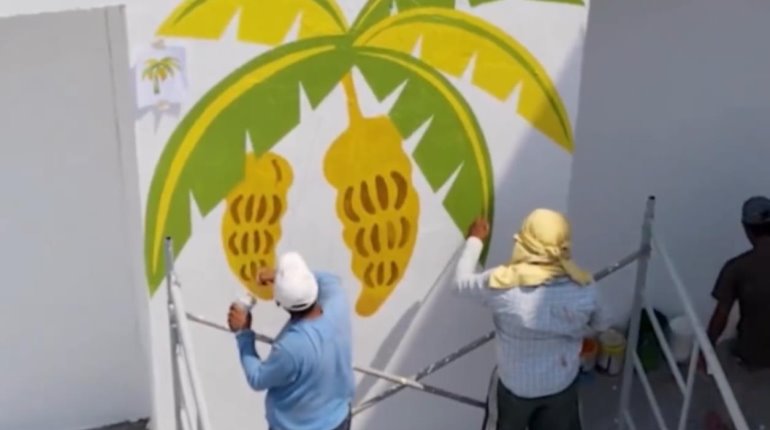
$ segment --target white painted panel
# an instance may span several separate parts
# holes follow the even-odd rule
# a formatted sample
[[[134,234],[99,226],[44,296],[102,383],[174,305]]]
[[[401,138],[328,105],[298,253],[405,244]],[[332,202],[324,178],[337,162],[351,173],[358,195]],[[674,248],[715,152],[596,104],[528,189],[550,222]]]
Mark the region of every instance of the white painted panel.
[[[0,300],[0,428],[19,430],[77,429],[150,416],[152,408],[149,357],[147,296],[142,286],[139,243],[140,223],[132,124],[123,105],[129,105],[127,48],[122,9],[108,9],[4,18],[0,20],[0,210],[0,271],[4,277]]]

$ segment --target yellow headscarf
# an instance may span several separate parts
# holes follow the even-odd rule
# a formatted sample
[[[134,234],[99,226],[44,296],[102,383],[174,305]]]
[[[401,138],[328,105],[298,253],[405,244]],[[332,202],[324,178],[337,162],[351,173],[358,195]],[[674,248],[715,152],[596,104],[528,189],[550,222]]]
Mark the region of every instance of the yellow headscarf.
[[[592,281],[592,276],[587,272],[579,268],[571,259],[571,231],[569,223],[565,216],[557,212],[546,209],[536,209],[524,220],[520,232],[514,236],[514,244],[511,262],[493,269],[490,279],[490,287],[500,289],[541,285],[555,278],[562,277],[567,277],[580,285],[589,285]]]

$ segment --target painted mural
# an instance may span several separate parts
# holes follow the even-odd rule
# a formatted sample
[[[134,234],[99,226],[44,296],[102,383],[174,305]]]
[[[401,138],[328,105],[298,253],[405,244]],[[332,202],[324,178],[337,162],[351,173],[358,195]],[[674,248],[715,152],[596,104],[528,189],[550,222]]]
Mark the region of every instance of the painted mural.
[[[557,145],[570,152],[573,144],[571,122],[553,82],[533,54],[513,37],[488,22],[456,7],[455,0],[368,0],[350,24],[335,0],[187,0],[178,5],[157,30],[158,37],[218,40],[235,19],[239,41],[274,47],[234,70],[196,103],[171,135],[156,166],[147,198],[145,244],[146,270],[151,292],[159,286],[164,274],[163,238],[172,235],[177,255],[193,234],[190,217],[193,202],[204,217],[223,201],[227,203],[221,226],[221,244],[233,275],[253,296],[270,300],[272,292],[251,282],[260,267],[273,265],[281,233],[281,219],[287,208],[287,193],[293,184],[292,165],[272,147],[300,123],[300,90],[316,108],[335,87],[342,84],[347,101],[348,128],[330,144],[322,160],[325,179],[336,192],[336,214],[342,227],[341,241],[351,252],[350,268],[361,286],[355,309],[360,316],[373,316],[398,286],[410,262],[418,235],[421,199],[413,185],[413,175],[423,175],[434,192],[448,186],[442,205],[461,232],[480,212],[494,218],[494,177],[484,133],[473,110],[449,78],[470,73],[473,86],[503,102],[516,90],[520,92],[515,112]],[[367,117],[361,111],[351,71],[361,72],[369,89],[381,100],[394,95],[398,98],[386,115]],[[161,80],[175,68],[161,60],[147,71],[148,79]],[[426,129],[412,153],[406,153],[401,143],[419,129]],[[483,3],[535,0],[469,0],[472,8]],[[298,25],[296,41],[284,43],[287,33]],[[579,0],[565,0],[561,3],[579,4]]]

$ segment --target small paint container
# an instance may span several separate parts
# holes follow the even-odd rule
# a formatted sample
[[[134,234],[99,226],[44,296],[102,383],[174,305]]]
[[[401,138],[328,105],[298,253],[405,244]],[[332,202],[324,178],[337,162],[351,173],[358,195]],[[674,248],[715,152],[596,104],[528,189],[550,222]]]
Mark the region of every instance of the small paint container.
[[[583,342],[580,356],[581,360],[581,370],[584,372],[591,372],[595,368],[597,361],[599,349],[599,344],[597,340],[592,338],[587,338],[583,340]]]
[[[599,343],[599,353],[597,361],[597,366],[601,371],[610,375],[616,375],[620,374],[623,368],[626,343],[625,337],[618,331],[610,329],[600,334],[598,339]]]
[[[251,311],[256,304],[256,300],[252,297],[242,297],[232,303],[238,308],[247,312],[251,312]]]

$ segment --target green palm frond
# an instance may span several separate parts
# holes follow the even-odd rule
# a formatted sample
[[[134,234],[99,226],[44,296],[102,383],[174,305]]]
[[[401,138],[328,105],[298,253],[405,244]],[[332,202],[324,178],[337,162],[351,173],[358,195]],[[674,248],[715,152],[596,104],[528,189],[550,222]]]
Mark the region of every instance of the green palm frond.
[[[471,108],[462,96],[444,76],[434,69],[406,54],[375,48],[363,48],[356,51],[356,64],[374,93],[382,100],[402,84],[406,83],[389,115],[405,139],[426,123],[430,124],[415,148],[413,157],[420,170],[435,192],[446,185],[449,189],[443,203],[447,211],[459,229],[463,230],[482,212],[492,219],[494,211],[493,204],[494,188],[492,168],[483,133]]]
[[[145,252],[147,276],[153,292],[163,278],[163,255],[162,248],[164,236],[169,235],[174,238],[175,253],[179,253],[191,235],[192,199],[202,215],[208,214],[243,177],[246,152],[243,148],[248,135],[254,154],[259,155],[268,150],[300,122],[300,84],[313,107],[317,106],[338,83],[351,66],[350,51],[338,49],[343,40],[335,36],[306,40],[282,46],[257,57],[231,74],[208,92],[190,111],[176,129],[166,145],[155,170],[148,197],[145,221]]]

